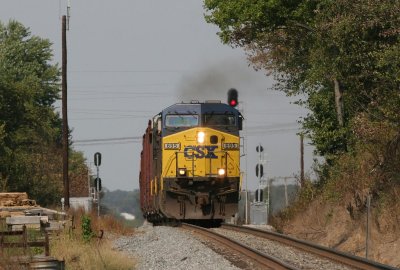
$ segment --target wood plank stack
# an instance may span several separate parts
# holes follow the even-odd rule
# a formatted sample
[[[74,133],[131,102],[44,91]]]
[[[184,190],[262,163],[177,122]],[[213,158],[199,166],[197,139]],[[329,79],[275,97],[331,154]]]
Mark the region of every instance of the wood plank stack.
[[[28,196],[26,192],[15,192],[11,193],[0,193],[0,207],[4,207],[21,206],[36,206],[36,201],[28,199]]]

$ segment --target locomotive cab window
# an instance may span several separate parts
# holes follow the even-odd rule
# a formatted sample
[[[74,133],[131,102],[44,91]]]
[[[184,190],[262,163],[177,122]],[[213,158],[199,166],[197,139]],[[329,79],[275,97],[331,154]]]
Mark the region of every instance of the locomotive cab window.
[[[204,124],[207,126],[228,126],[235,127],[236,125],[236,119],[235,115],[231,114],[219,114],[209,113],[204,115]]]
[[[189,127],[198,126],[199,124],[199,116],[197,115],[187,115],[189,114],[181,115],[175,114],[173,115],[166,115],[165,124],[166,127],[174,127],[178,128],[181,127]]]

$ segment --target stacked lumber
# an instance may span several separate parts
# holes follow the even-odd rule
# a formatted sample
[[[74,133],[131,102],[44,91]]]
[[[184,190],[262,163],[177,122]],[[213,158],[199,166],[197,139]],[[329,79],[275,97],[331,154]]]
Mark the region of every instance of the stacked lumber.
[[[26,192],[15,192],[11,193],[0,193],[0,207],[4,207],[21,206],[36,206],[36,204],[35,200],[32,200],[28,199],[28,196]]]

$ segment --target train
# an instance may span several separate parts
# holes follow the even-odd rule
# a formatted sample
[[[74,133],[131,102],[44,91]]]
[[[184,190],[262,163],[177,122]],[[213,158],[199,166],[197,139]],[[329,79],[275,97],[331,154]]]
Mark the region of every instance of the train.
[[[161,224],[169,222],[186,222],[195,221],[214,222],[218,223],[235,215],[238,211],[239,193],[241,189],[241,171],[240,167],[241,149],[240,132],[242,128],[244,118],[236,107],[238,103],[236,90],[231,88],[228,92],[228,104],[217,101],[207,101],[203,102],[195,101],[176,103],[164,109],[149,121],[142,140],[142,145],[139,180],[141,209],[145,219],[154,224]]]

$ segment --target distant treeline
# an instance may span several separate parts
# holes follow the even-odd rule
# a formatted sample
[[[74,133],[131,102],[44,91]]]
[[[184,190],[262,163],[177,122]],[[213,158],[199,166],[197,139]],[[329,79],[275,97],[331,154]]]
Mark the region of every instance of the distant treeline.
[[[140,207],[140,194],[139,190],[127,191],[118,190],[114,191],[109,191],[105,189],[104,191],[104,195],[102,199],[101,203],[108,212],[114,214],[114,215],[122,218],[120,214],[123,213],[127,213],[131,214],[135,216],[135,220],[129,222],[127,221],[130,225],[135,226],[140,226],[143,222],[143,218],[142,213]]]

